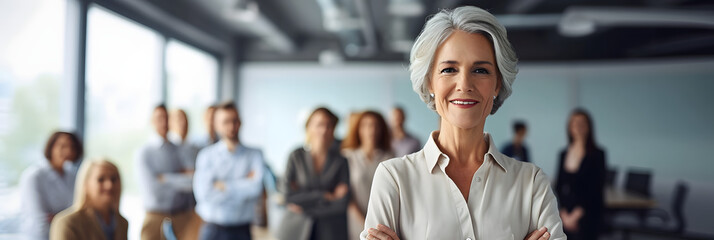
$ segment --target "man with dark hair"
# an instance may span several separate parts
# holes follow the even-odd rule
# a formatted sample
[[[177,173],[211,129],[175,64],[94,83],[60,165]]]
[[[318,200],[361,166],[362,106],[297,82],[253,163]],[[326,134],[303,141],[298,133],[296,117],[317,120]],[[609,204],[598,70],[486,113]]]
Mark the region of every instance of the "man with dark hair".
[[[195,195],[197,204],[196,211],[204,221],[200,231],[199,239],[251,239],[250,224],[254,219],[256,205],[263,192],[263,186],[262,181],[265,170],[265,165],[262,152],[258,149],[247,147],[239,141],[239,131],[241,124],[237,108],[231,101],[217,106],[214,121],[217,132],[220,137],[220,141],[205,148],[200,151],[197,158],[194,183]]]
[[[516,121],[513,125],[514,136],[513,140],[504,147],[501,152],[506,155],[520,161],[526,162],[530,162],[529,157],[528,149],[525,145],[524,141],[527,131],[526,124],[522,121]]]
[[[161,229],[161,224],[164,218],[170,218],[179,239],[190,238],[195,238],[197,229],[191,227],[191,223],[196,219],[192,206],[192,174],[184,164],[180,156],[178,147],[168,140],[168,114],[165,105],[161,104],[154,108],[151,120],[155,132],[139,152],[136,160],[136,168],[139,178],[139,183],[142,195],[143,205],[147,212],[141,231],[141,239],[164,239]]]

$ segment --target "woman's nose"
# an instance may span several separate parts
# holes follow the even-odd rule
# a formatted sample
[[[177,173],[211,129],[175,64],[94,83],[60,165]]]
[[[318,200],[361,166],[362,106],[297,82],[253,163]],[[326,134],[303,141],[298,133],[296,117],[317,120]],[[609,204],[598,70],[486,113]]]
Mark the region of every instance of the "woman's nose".
[[[456,84],[456,89],[457,91],[466,92],[471,92],[475,89],[474,88],[473,84],[469,80],[469,76],[467,71],[463,71],[458,74]]]

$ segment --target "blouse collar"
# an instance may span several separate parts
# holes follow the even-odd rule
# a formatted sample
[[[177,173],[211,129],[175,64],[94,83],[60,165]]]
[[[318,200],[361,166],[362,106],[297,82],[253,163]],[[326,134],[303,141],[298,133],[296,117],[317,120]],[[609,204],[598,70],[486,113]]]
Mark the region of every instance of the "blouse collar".
[[[436,144],[435,138],[440,133],[437,131],[433,131],[427,141],[424,147],[424,155],[426,159],[428,169],[427,170],[431,173],[438,164],[442,158],[448,161],[448,156],[444,153],[439,148]],[[504,172],[508,172],[505,163],[505,156],[498,151],[490,134],[485,132],[484,135],[487,139],[489,144],[488,150],[484,157],[484,161],[487,161],[489,159],[493,159],[496,163]]]

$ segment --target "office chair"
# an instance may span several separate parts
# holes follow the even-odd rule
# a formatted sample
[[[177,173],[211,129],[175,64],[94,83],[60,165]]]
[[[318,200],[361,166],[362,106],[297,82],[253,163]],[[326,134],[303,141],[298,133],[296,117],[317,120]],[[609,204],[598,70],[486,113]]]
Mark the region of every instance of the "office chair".
[[[631,232],[653,236],[658,236],[681,237],[685,235],[686,223],[686,219],[684,215],[684,205],[689,189],[688,184],[680,180],[675,187],[673,194],[670,215],[664,209],[655,209],[651,210],[647,213],[644,225],[624,225],[619,228],[623,233],[623,239],[628,240]],[[659,221],[653,222],[652,219],[659,219]]]
[[[628,170],[625,182],[625,190],[642,195],[646,197],[650,197],[651,195],[650,187],[651,179],[651,175],[650,171],[646,170]]]
[[[664,230],[668,232],[679,234],[683,233],[686,226],[686,220],[684,216],[684,203],[687,195],[689,191],[688,185],[683,181],[679,181],[676,186],[673,195],[671,206],[671,217],[667,212],[662,209],[656,209],[650,212],[648,216],[650,218],[657,218],[661,219],[663,226],[656,225],[650,224],[647,225],[648,228]],[[671,225],[670,222],[675,222]],[[673,227],[668,227],[669,224]]]
[[[617,172],[617,168],[608,168],[607,170],[605,182],[606,186],[614,187],[614,186],[616,182]]]

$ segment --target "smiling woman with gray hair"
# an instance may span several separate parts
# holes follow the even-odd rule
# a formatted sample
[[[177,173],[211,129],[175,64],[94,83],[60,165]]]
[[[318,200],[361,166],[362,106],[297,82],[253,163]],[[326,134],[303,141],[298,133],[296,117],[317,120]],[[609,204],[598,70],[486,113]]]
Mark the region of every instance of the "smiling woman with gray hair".
[[[486,118],[497,111],[510,94],[517,70],[517,58],[508,41],[505,28],[489,13],[479,8],[467,6],[439,12],[428,21],[412,48],[410,69],[413,88],[425,103],[440,116],[440,129],[432,133],[423,149],[415,153],[381,163],[374,176],[364,230],[359,237],[366,239],[524,239],[532,240],[553,239],[565,239],[556,200],[547,178],[541,169],[532,164],[520,162],[500,153],[489,134],[484,132]]]

